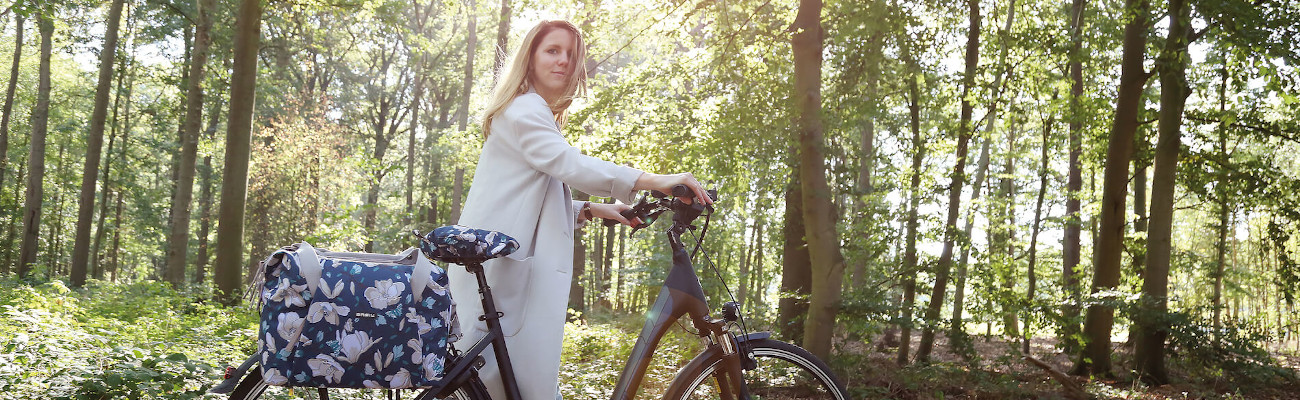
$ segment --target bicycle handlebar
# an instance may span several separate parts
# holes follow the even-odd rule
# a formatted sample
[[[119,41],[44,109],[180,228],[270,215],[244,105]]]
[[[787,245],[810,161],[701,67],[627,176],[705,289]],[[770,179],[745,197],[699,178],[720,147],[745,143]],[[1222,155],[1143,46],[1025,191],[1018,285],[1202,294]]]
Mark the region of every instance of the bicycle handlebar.
[[[656,190],[652,190],[640,197],[636,203],[631,208],[620,213],[624,218],[630,221],[635,218],[640,219],[642,223],[633,227],[633,232],[651,225],[662,212],[674,211],[674,220],[682,223],[689,224],[707,209],[712,210],[712,205],[707,206],[698,201],[693,201],[689,204],[683,202],[680,198],[692,198],[694,193],[688,186],[678,184],[671,188],[672,196]],[[710,189],[706,191],[711,200],[716,201],[719,193],[714,189]],[[612,226],[620,222],[616,220],[603,218],[603,226]]]

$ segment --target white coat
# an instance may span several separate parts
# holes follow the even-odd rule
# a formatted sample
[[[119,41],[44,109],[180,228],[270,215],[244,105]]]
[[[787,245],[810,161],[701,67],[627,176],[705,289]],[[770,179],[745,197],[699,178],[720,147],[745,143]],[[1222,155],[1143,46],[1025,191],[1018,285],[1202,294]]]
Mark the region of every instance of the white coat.
[[[482,150],[459,224],[465,226],[504,232],[519,241],[521,247],[509,257],[489,261],[483,266],[498,309],[504,314],[501,320],[514,370],[524,400],[556,399],[557,379],[573,261],[573,235],[579,203],[571,199],[570,186],[596,196],[612,196],[630,204],[634,184],[643,172],[584,155],[567,143],[558,129],[551,110],[542,97],[531,91],[518,97],[494,119]],[[487,332],[486,324],[477,318],[483,313],[475,278],[461,267],[449,267],[450,287],[466,337],[455,344],[462,350],[468,349]],[[505,399],[494,356],[489,349],[483,356],[487,363],[479,372],[494,399]]]

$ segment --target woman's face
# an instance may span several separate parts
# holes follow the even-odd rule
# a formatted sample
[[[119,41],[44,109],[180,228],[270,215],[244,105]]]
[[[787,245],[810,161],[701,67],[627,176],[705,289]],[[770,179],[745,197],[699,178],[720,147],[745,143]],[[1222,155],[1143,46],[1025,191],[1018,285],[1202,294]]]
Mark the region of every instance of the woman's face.
[[[575,37],[571,32],[565,29],[554,29],[544,35],[532,56],[529,77],[537,92],[549,103],[553,103],[562,96],[572,77],[574,69],[570,62],[575,46]]]

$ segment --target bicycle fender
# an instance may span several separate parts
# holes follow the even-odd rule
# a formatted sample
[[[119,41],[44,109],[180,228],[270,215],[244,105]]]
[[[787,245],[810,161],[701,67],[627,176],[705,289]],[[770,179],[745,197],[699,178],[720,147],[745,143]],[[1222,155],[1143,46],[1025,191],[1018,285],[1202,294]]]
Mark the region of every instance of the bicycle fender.
[[[771,332],[755,332],[744,334],[746,335],[735,336],[736,342],[745,342],[749,341],[767,339],[771,337]]]
[[[208,393],[223,394],[229,393],[235,389],[243,376],[252,366],[258,362],[258,353],[251,356],[242,364],[236,368],[227,367],[225,378],[221,383],[208,390]]]

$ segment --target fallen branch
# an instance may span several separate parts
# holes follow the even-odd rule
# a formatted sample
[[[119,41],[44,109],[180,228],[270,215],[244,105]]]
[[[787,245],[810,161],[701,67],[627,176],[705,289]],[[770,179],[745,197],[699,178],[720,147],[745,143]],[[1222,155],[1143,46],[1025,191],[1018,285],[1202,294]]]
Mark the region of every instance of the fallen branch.
[[[1049,365],[1031,356],[1025,356],[1024,360],[1039,368],[1043,369],[1049,376],[1062,385],[1065,391],[1064,396],[1071,400],[1090,400],[1094,398],[1085,391],[1083,387],[1078,381],[1055,369]]]

